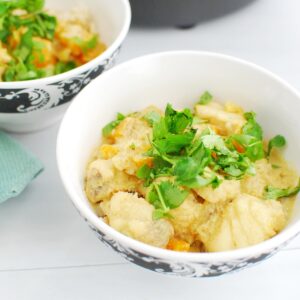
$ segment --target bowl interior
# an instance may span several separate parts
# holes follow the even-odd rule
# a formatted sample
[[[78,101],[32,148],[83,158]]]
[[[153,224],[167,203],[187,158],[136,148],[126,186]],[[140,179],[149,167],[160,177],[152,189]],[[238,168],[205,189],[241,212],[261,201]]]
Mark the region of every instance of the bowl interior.
[[[206,53],[182,52],[155,55],[137,59],[119,66],[109,71],[93,82],[79,94],[70,107],[66,114],[62,124],[58,140],[58,160],[61,174],[68,191],[77,197],[76,206],[80,202],[80,208],[92,211],[83,191],[83,176],[86,164],[94,148],[100,143],[101,129],[104,125],[115,118],[117,112],[128,113],[141,109],[152,104],[164,108],[167,102],[173,103],[176,108],[192,107],[203,91],[208,90],[221,102],[230,100],[239,104],[246,110],[252,110],[257,113],[258,121],[262,124],[266,138],[281,133],[287,138],[288,144],[285,150],[285,157],[300,171],[300,159],[299,155],[300,143],[298,129],[300,125],[298,113],[300,109],[299,97],[295,91],[283,82],[267,72],[253,65],[220,55]],[[300,201],[298,200],[290,223],[281,235],[300,219]]]
[[[125,14],[124,3],[126,1],[122,0],[69,0],[46,0],[46,8],[57,10],[59,12],[69,11],[73,8],[79,7],[80,8],[86,9],[91,13],[96,29],[100,36],[102,41],[109,47],[116,39],[124,26]]]

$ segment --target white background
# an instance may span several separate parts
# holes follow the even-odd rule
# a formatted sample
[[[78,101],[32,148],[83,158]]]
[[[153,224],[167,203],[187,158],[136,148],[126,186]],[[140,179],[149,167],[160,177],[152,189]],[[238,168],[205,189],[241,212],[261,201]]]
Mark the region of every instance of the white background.
[[[208,279],[190,279],[170,277],[157,274],[128,263],[116,253],[102,245],[75,211],[60,182],[55,159],[55,146],[58,124],[44,131],[25,135],[13,135],[44,162],[45,171],[18,197],[0,205],[0,300],[22,299],[39,300],[58,299],[71,300],[84,299],[189,299],[273,299],[300,299],[300,238],[296,239],[286,248],[272,258],[256,267],[231,275]],[[147,53],[167,50],[184,49],[205,50],[221,52],[249,60],[267,68],[281,76],[299,89],[300,85],[300,0],[256,0],[249,6],[226,16],[200,24],[195,28],[185,31],[173,28],[165,29],[143,29],[132,28],[124,45],[118,63]]]

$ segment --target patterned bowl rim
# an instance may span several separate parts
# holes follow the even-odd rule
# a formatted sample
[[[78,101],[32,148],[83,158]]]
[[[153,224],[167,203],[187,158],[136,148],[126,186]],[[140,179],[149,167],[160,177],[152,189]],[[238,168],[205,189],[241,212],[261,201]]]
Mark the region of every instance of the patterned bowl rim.
[[[38,79],[23,81],[4,82],[0,82],[0,89],[4,89],[13,88],[13,89],[27,87],[31,87],[34,85],[45,85],[64,80],[71,77],[76,76],[81,73],[85,72],[99,64],[103,61],[111,56],[120,46],[123,42],[129,30],[131,21],[131,9],[130,5],[129,0],[119,0],[121,8],[124,12],[124,18],[122,27],[117,37],[111,45],[101,54],[95,58],[81,66],[75,68],[71,70],[60,74]]]
[[[122,69],[129,69],[131,64],[139,63],[142,66],[144,61],[160,58],[166,56],[172,56],[176,59],[180,56],[200,56],[217,58],[225,60],[233,63],[242,65],[270,78],[287,89],[300,100],[300,95],[297,90],[288,83],[273,73],[253,63],[234,57],[219,53],[200,51],[180,50],[182,51],[176,51],[160,52],[139,57],[123,63],[106,72],[101,76],[97,78],[81,92],[81,96],[75,98],[68,109],[63,119],[58,133],[56,150],[59,173],[66,190],[73,203],[83,217],[98,230],[109,237],[123,245],[143,253],[147,255],[169,260],[201,262],[228,261],[244,257],[250,257],[262,253],[267,253],[282,246],[294,237],[300,232],[300,219],[288,227],[272,238],[261,243],[252,246],[239,249],[221,252],[199,253],[178,252],[165,249],[158,248],[133,239],[117,231],[108,225],[97,216],[91,209],[87,207],[80,195],[76,193],[72,185],[72,181],[66,174],[68,174],[68,167],[64,162],[64,142],[69,133],[68,129],[74,118],[72,117],[73,111],[77,111],[82,105],[86,105],[84,95],[88,90],[97,86],[99,80],[103,80],[107,77],[111,77]]]

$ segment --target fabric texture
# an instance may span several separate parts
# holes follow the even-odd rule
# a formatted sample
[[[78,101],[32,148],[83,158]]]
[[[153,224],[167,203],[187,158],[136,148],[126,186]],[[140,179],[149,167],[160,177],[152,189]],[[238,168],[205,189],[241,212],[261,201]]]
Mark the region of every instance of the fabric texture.
[[[20,194],[24,189],[43,169],[42,163],[15,141],[4,133],[0,131],[0,204],[8,199],[16,196]]]

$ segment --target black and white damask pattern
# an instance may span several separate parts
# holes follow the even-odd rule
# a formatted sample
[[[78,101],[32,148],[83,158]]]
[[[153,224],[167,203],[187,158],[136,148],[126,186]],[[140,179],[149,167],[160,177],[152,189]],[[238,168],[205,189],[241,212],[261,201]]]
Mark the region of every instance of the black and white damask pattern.
[[[245,257],[231,261],[210,263],[198,262],[181,263],[168,260],[163,260],[159,258],[147,255],[133,249],[123,246],[116,241],[108,237],[97,229],[86,220],[90,227],[96,234],[99,240],[100,240],[106,245],[114,250],[127,260],[133,263],[156,272],[171,275],[196,278],[205,277],[213,277],[237,271],[254,265],[275,254],[278,250],[286,245],[290,241],[288,241],[276,248],[272,249],[272,251],[249,257]]]
[[[45,110],[61,105],[70,101],[92,80],[98,76],[104,71],[112,67],[119,52],[120,48],[112,54],[113,55],[94,68],[71,78],[40,87],[36,87],[21,89],[0,89],[0,113],[22,113],[40,110]]]

